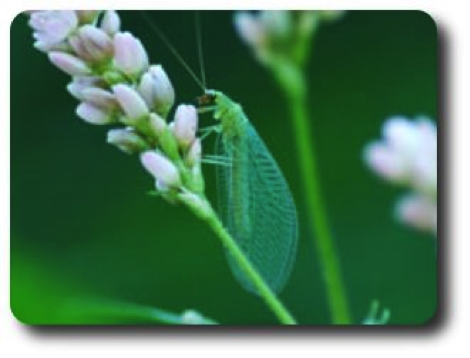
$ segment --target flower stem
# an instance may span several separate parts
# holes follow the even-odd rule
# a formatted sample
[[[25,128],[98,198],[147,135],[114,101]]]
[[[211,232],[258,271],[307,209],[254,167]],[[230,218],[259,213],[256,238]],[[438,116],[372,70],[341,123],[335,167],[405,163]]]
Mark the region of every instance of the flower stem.
[[[247,275],[254,287],[258,288],[258,292],[265,302],[278,318],[281,323],[286,324],[296,324],[295,320],[277,297],[265,282],[246,257],[238,245],[224,227],[219,219],[216,215],[211,216],[207,222],[221,240],[225,247],[228,249],[232,256],[238,264],[241,270]]]
[[[206,199],[203,204],[196,206],[186,203],[193,212],[207,223],[219,238],[224,246],[230,253],[239,266],[240,269],[245,273],[247,278],[251,281],[252,285],[257,288],[258,293],[282,324],[291,325],[297,324],[295,320],[275,294],[269,287],[261,276],[256,270],[233,238],[225,228],[209,202]],[[200,208],[204,208],[202,214]]]
[[[328,301],[332,318],[333,324],[350,324],[351,322],[345,290],[341,275],[340,264],[336,253],[332,236],[330,232],[322,198],[313,140],[310,122],[311,122],[306,101],[306,85],[303,72],[300,68],[293,66],[277,66],[274,71],[276,77],[288,100],[295,134],[299,165],[303,182],[303,187],[306,197],[307,212],[311,214],[313,220],[309,220],[314,241],[319,257],[320,265],[324,275]]]

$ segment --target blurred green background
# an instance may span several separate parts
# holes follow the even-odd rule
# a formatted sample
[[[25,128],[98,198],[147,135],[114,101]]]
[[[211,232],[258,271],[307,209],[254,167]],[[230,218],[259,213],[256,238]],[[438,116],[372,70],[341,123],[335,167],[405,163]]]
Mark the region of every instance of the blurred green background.
[[[80,121],[73,112],[77,102],[64,90],[69,78],[47,62],[46,56],[33,48],[31,33],[24,16],[18,16],[11,26],[11,307],[16,317],[26,323],[140,323],[141,319],[100,317],[87,314],[86,297],[100,297],[179,312],[191,307],[224,324],[271,324],[277,321],[260,299],[243,291],[229,272],[220,243],[208,228],[185,209],[146,195],[153,183],[134,157],[127,156],[105,143],[106,128],[88,125]],[[400,114],[412,117],[423,114],[437,119],[437,38],[435,25],[429,15],[415,11],[352,11],[336,22],[322,26],[316,37],[309,68],[310,97],[312,120],[324,198],[340,258],[353,318],[360,323],[374,298],[392,311],[391,324],[415,325],[428,322],[435,313],[437,302],[436,242],[434,237],[418,233],[396,222],[392,215],[394,203],[403,192],[373,175],[361,159],[365,143],[379,137],[382,123],[389,115]],[[311,216],[305,209],[294,148],[295,137],[283,98],[270,74],[258,64],[234,31],[232,12],[204,11],[201,15],[204,56],[208,87],[222,90],[241,104],[279,163],[292,189],[300,214],[300,245],[293,274],[281,298],[301,324],[329,324],[329,318],[322,279],[308,227]],[[143,40],[153,63],[163,64],[176,89],[178,102],[188,102],[201,93],[188,74],[137,12],[120,12],[123,27]],[[193,69],[198,70],[194,12],[155,11],[149,14]],[[214,168],[205,167],[208,196],[215,201]],[[211,153],[213,145],[209,140],[204,150]]]

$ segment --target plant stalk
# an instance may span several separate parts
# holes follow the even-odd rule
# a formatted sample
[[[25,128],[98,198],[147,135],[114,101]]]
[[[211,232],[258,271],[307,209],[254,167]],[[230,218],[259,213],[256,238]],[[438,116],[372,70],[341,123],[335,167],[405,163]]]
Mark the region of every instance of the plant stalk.
[[[277,317],[282,324],[291,325],[295,325],[296,321],[281,302],[249,261],[239,246],[227,231],[215,213],[207,221],[209,225],[221,240],[224,245],[229,251],[240,267],[250,280],[253,286],[257,288],[258,292],[265,302]]]
[[[311,214],[313,220],[309,220],[313,237],[314,244],[318,252],[320,265],[324,276],[327,294],[327,298],[332,318],[333,324],[350,324],[351,320],[339,262],[334,245],[334,241],[330,232],[325,208],[322,197],[311,127],[311,118],[308,112],[308,107],[306,99],[306,84],[304,78],[304,73],[298,66],[277,66],[274,71],[288,102],[295,134],[299,168],[300,168],[304,191],[306,195],[307,212]]]
[[[196,206],[189,204],[188,206],[195,214],[206,222],[219,238],[224,246],[230,253],[241,269],[257,290],[260,296],[282,324],[291,325],[298,324],[283,304],[277,297],[251,263],[245,255],[239,246],[223,225],[218,216],[206,199],[202,206]],[[204,213],[202,216],[200,208],[204,208]]]

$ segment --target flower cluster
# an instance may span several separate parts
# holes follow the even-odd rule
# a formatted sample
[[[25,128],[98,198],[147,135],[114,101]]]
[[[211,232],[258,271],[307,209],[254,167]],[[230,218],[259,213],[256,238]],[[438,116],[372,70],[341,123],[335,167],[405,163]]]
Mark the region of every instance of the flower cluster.
[[[365,150],[365,159],[368,165],[378,174],[389,181],[411,188],[412,192],[403,197],[398,203],[396,209],[397,217],[411,226],[436,233],[437,227],[437,132],[435,124],[427,118],[422,117],[412,121],[402,117],[392,117],[386,121],[383,127],[383,141],[374,142],[368,145]]]
[[[309,43],[312,35],[315,31],[320,23],[324,21],[334,20],[342,15],[343,11],[288,11],[284,10],[274,11],[265,10],[257,13],[247,12],[241,12],[236,14],[235,21],[236,28],[240,36],[254,51],[257,58],[263,63],[269,65],[275,62],[284,60],[300,65],[304,63],[308,54]]]
[[[150,65],[148,55],[141,41],[128,32],[120,32],[120,19],[116,11],[31,11],[29,22],[34,31],[35,47],[46,53],[53,64],[73,78],[66,89],[80,102],[76,110],[77,115],[87,123],[98,125],[116,125],[107,132],[107,142],[130,154],[139,154],[143,166],[155,179],[155,186],[158,193],[171,202],[185,200],[192,204],[199,196],[203,197],[204,183],[201,171],[201,141],[196,136],[198,124],[198,115],[195,107],[188,105],[178,105],[173,122],[168,122],[167,117],[175,101],[175,93],[169,78],[161,65]]]

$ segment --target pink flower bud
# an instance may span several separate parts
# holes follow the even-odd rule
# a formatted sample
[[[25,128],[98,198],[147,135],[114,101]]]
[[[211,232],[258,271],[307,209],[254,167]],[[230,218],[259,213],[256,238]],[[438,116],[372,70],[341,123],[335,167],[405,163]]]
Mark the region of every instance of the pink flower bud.
[[[149,73],[148,72],[144,74],[143,75],[139,84],[138,90],[141,95],[144,99],[149,107],[149,108],[153,108],[154,104],[154,85],[153,76]]]
[[[171,161],[161,154],[153,151],[147,151],[140,155],[141,162],[144,167],[156,180],[161,186],[170,188],[171,187],[176,187],[180,186],[181,182],[180,176],[177,168]]]
[[[437,132],[435,124],[428,119],[423,117],[414,122],[398,115],[387,120],[383,128],[384,141],[369,144],[365,149],[365,158],[368,164],[383,177],[409,186],[414,192],[400,200],[396,207],[396,214],[400,220],[416,228],[436,232],[437,228],[437,205],[436,201],[437,185]]]
[[[266,30],[264,26],[257,16],[253,14],[246,12],[240,12],[236,14],[234,20],[236,29],[241,37],[246,43],[255,47],[259,46],[263,46],[266,41]]]
[[[403,117],[392,117],[387,120],[383,127],[383,135],[388,144],[396,150],[398,155],[409,156],[410,154],[412,155],[418,143],[419,139],[416,133],[415,127],[415,123]]]
[[[107,111],[113,111],[117,107],[117,103],[114,95],[108,91],[101,88],[92,87],[82,90],[82,96],[85,101],[95,106]]]
[[[365,156],[368,163],[375,171],[386,178],[408,184],[419,191],[430,193],[436,192],[437,186],[437,134],[435,125],[426,118],[421,118],[417,121],[412,121],[400,116],[396,116],[387,120],[383,127],[383,131],[384,141],[373,143],[366,148]]]
[[[150,66],[152,67],[149,70],[153,77],[155,89],[154,96],[154,104],[157,112],[165,116],[174,104],[175,98],[175,92],[170,80],[168,76],[161,65]]]
[[[166,193],[170,191],[170,188],[168,186],[161,182],[157,180],[155,180],[155,187],[158,192],[162,193]],[[170,202],[174,204],[175,203],[173,200]]]
[[[119,104],[125,113],[127,117],[134,120],[139,119],[149,114],[149,111],[145,102],[136,90],[129,86],[124,84],[119,84],[112,87],[115,96]]]
[[[124,152],[129,154],[133,154],[138,153],[146,149],[147,145],[143,138],[129,128],[110,129],[107,134],[107,143],[114,145]]]
[[[75,30],[78,24],[78,18],[75,11],[36,11],[31,14],[29,21],[29,24],[34,30],[33,36],[36,41],[34,46],[40,50],[45,52],[62,47],[64,41],[73,30]]]
[[[85,25],[80,27],[75,36],[73,36],[69,39],[69,43],[80,58],[90,62],[102,62],[110,59],[113,55],[114,47],[111,39],[103,30],[99,29],[92,25]]]
[[[117,33],[114,37],[115,66],[124,73],[130,76],[136,76],[146,70],[149,62],[147,53],[141,42],[130,33],[126,32],[127,33]]]
[[[406,161],[401,156],[397,156],[395,152],[389,147],[382,143],[376,142],[370,144],[365,148],[364,157],[367,164],[376,172],[384,178],[394,181],[402,181],[407,179],[408,171],[408,166]]]
[[[160,115],[166,116],[173,105],[175,100],[175,92],[169,78],[161,65],[150,66],[149,71],[143,75],[138,89],[149,106],[149,108],[155,109]]]
[[[72,76],[85,76],[91,74],[91,70],[90,69],[85,62],[78,58],[72,55],[66,53],[60,52],[49,52],[49,58],[52,63],[60,69],[65,72]]]
[[[415,131],[418,138],[418,145],[416,146],[414,154],[411,158],[413,170],[412,177],[412,183],[416,189],[432,194],[436,194],[437,190],[437,130],[436,125],[427,118],[423,117],[417,121]]]
[[[100,26],[102,30],[106,32],[108,35],[113,36],[120,30],[120,19],[116,11],[115,11],[109,10],[111,11],[106,11],[104,15]]]
[[[76,110],[77,115],[85,121],[91,124],[102,125],[110,124],[114,122],[113,117],[108,112],[93,105],[87,102],[79,104]]]
[[[196,132],[198,124],[198,118],[197,111],[195,107],[191,105],[179,105],[176,111],[173,130],[175,137],[180,145],[184,148],[186,148],[195,140],[196,136]]]
[[[399,219],[411,226],[421,230],[436,232],[437,228],[437,209],[436,202],[429,198],[421,195],[412,194],[404,197],[397,203],[396,209],[396,213]]]
[[[71,95],[80,100],[80,101],[84,101],[83,92],[86,89],[90,88],[99,87],[101,79],[97,77],[87,76],[81,77],[74,77],[72,82],[67,85],[67,89]]]

